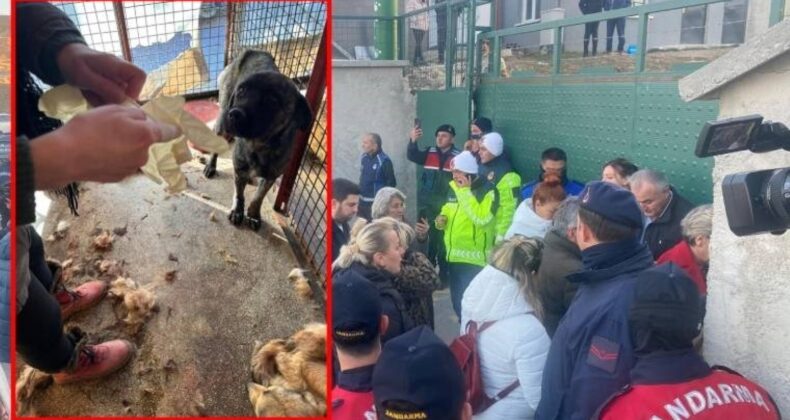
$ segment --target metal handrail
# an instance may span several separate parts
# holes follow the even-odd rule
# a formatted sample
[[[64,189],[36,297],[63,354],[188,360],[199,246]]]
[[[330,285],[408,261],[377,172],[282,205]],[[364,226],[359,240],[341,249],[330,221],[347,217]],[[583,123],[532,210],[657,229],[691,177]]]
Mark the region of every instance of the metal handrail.
[[[668,0],[668,1],[624,8],[547,22],[543,22],[516,27],[490,31],[482,33],[478,36],[478,40],[488,39],[493,40],[492,53],[492,71],[493,77],[498,77],[500,70],[501,38],[505,36],[530,33],[554,29],[552,71],[555,75],[560,73],[560,61],[562,38],[562,32],[565,27],[574,26],[589,23],[638,15],[639,23],[635,72],[642,73],[645,69],[645,58],[647,42],[647,31],[648,15],[663,12],[689,7],[718,3],[723,3],[729,0]]]
[[[449,0],[445,2],[425,7],[411,12],[407,12],[393,17],[365,16],[337,15],[332,14],[332,19],[351,20],[365,20],[388,19],[394,19],[407,18],[416,15],[429,12],[441,8],[450,8],[460,6],[468,6],[471,0]],[[475,6],[478,6],[488,4],[492,2],[492,0],[475,0]]]
[[[527,33],[567,26],[574,26],[586,23],[644,14],[650,14],[674,10],[687,7],[691,7],[715,3],[724,3],[730,0],[668,0],[658,3],[654,3],[618,9],[592,14],[585,15],[559,20],[529,24],[521,26],[491,31],[480,35],[484,38],[491,38],[494,36],[504,36]]]

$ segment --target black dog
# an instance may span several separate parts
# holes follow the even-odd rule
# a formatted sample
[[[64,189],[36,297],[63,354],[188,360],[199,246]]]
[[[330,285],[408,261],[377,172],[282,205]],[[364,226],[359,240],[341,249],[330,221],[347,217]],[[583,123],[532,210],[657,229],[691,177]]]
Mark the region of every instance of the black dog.
[[[264,178],[258,184],[256,192],[247,209],[247,222],[254,231],[261,227],[261,207],[264,197],[285,169],[293,154],[294,138],[298,130],[307,130],[312,120],[312,113],[306,99],[301,95],[293,81],[279,72],[271,55],[263,51],[246,50],[224,70],[219,79],[219,102],[221,113],[215,128],[215,133],[236,139],[233,153],[235,196],[229,219],[235,226],[244,222],[244,187],[256,177]],[[216,174],[217,155],[213,154],[204,169],[204,175],[209,178]]]

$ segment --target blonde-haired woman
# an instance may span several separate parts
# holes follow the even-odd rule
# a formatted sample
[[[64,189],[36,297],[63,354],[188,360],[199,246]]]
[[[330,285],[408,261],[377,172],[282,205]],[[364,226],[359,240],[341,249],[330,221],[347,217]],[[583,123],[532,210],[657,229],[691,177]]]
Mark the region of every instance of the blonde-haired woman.
[[[412,327],[412,320],[408,317],[403,297],[396,289],[394,283],[395,278],[401,271],[401,263],[405,249],[402,245],[399,230],[409,227],[391,218],[382,218],[366,225],[357,231],[352,231],[352,237],[349,243],[340,249],[340,253],[333,265],[333,279],[343,279],[347,277],[360,277],[368,280],[376,286],[381,296],[383,313],[389,317],[389,327],[382,337],[382,342],[401,334]]]
[[[433,292],[439,289],[441,284],[435,268],[423,253],[412,249],[417,234],[414,229],[401,222],[395,222],[394,218],[386,217],[378,220],[385,220],[394,224],[393,228],[397,229],[401,240],[401,245],[406,249],[401,264],[401,272],[395,276],[394,285],[403,298],[406,310],[414,326],[425,325],[434,328]]]
[[[540,320],[541,312],[535,289],[535,277],[539,266],[543,245],[539,239],[516,235],[497,246],[492,253],[490,262],[473,280],[463,295],[462,308],[462,334],[466,331],[467,323],[474,321],[479,331],[477,346],[480,358],[481,374],[485,393],[491,398],[500,397],[501,399],[482,412],[475,415],[474,419],[532,419],[541,397],[542,372],[550,346],[550,340]]]

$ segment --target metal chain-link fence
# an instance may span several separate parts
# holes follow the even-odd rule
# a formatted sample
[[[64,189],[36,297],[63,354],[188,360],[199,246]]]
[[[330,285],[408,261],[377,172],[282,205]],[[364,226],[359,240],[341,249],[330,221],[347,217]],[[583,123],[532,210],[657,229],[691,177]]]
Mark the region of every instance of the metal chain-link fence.
[[[71,18],[92,48],[122,57],[143,69],[148,75],[141,99],[147,99],[159,95],[182,95],[187,98],[216,96],[218,77],[226,64],[247,48],[267,51],[272,54],[280,71],[292,79],[307,98],[315,113],[315,121],[311,132],[298,137],[296,151],[289,168],[281,180],[275,206],[279,212],[289,215],[288,226],[292,231],[294,241],[312,270],[319,278],[324,278],[324,264],[326,257],[326,190],[327,154],[324,47],[322,42],[326,24],[327,5],[325,0],[315,1],[224,2],[52,2]]]

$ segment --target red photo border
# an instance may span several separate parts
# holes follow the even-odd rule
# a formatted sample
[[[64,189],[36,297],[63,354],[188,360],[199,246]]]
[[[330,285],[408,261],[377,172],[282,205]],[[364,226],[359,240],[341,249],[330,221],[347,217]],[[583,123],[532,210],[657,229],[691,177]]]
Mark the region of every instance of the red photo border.
[[[326,81],[327,120],[326,133],[328,161],[327,159],[326,211],[326,308],[325,319],[327,327],[326,354],[327,396],[327,416],[316,418],[332,419],[331,394],[332,385],[333,347],[331,330],[332,308],[331,274],[332,224],[331,204],[332,190],[332,33],[332,0],[276,0],[296,3],[317,2],[326,4],[325,48],[327,52],[325,61]],[[16,371],[17,367],[16,352],[16,263],[17,254],[16,233],[17,222],[16,205],[16,123],[15,119],[16,111],[16,7],[17,3],[33,2],[42,0],[23,1],[19,0],[10,0],[10,55],[11,61],[10,87],[11,141],[10,156],[11,174],[11,197],[14,198],[11,203],[11,247],[10,280],[10,315],[11,325],[10,332],[11,398],[9,411],[12,419],[21,418],[39,418],[37,417],[18,417],[16,403]],[[95,417],[60,417],[58,418],[128,419],[152,418],[163,419],[197,419],[203,417],[157,417],[97,416]],[[257,418],[255,417],[224,417],[212,417],[222,419]],[[248,2],[231,0],[228,2],[244,3]],[[283,417],[275,419],[293,419],[293,417]],[[80,0],[84,1],[102,1],[100,0]]]

